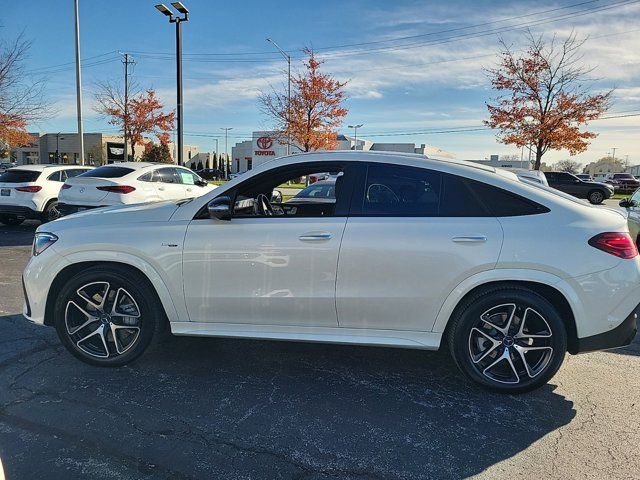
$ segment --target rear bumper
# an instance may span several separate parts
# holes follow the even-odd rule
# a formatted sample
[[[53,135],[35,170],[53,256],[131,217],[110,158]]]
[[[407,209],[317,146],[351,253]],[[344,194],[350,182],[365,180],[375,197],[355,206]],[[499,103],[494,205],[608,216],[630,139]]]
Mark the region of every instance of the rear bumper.
[[[0,205],[0,215],[14,215],[21,218],[25,218],[32,219],[40,217],[40,213],[28,207],[16,205]]]
[[[581,353],[622,347],[630,344],[636,336],[637,330],[637,318],[640,311],[640,304],[626,317],[626,319],[616,327],[606,332],[578,339],[577,353]]]
[[[62,217],[71,214],[96,208],[100,208],[102,206],[88,205],[73,205],[61,203],[58,203],[58,209]]]

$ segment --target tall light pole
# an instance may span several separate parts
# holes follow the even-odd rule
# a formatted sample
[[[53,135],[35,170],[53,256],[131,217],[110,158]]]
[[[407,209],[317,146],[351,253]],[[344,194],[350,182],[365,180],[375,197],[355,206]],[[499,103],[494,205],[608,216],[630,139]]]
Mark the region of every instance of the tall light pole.
[[[83,131],[82,108],[82,91],[81,70],[80,47],[79,16],[79,11],[78,0],[75,0],[74,4],[75,8],[75,47],[76,81],[77,111],[78,134],[79,140],[80,160],[80,164],[84,166],[84,146]]]
[[[225,154],[224,163],[225,169],[224,167],[225,178],[228,177],[228,173],[229,168],[228,161],[228,131],[232,130],[234,128],[232,127],[221,127],[221,130],[224,130],[225,134]]]
[[[362,127],[364,125],[362,124],[358,124],[356,125],[348,125],[348,128],[350,128],[354,129],[354,150],[357,150],[357,129]]]
[[[268,37],[266,40],[270,43],[274,45],[287,61],[288,65],[288,82],[287,105],[287,128],[290,132],[291,112],[291,56],[281,49],[277,43]],[[289,133],[287,140],[287,155],[291,154],[291,137]]]
[[[615,153],[617,149],[617,147],[612,147],[612,161],[615,162]]]
[[[189,10],[180,2],[171,2],[172,5],[179,13],[183,14],[183,17],[174,16],[174,13],[163,4],[158,4],[154,7],[169,18],[169,23],[176,23],[176,64],[177,86],[177,141],[178,145],[177,160],[178,165],[183,165],[183,103],[182,80],[182,47],[181,26],[182,22],[188,21]]]

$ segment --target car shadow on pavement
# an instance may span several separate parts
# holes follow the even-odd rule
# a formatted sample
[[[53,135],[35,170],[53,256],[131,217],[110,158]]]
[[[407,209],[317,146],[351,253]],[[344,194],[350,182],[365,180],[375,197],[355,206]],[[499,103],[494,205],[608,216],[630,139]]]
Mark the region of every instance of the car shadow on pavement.
[[[35,231],[40,224],[38,221],[28,221],[18,226],[11,226],[0,224],[0,247],[28,246],[32,244]]]
[[[67,478],[101,478],[106,470],[122,478],[363,478],[457,478],[473,475],[524,450],[539,439],[572,421],[575,415],[572,402],[555,392],[553,383],[527,395],[507,396],[483,391],[464,379],[446,354],[402,349],[246,340],[172,337],[128,367],[113,369],[91,367],[76,360],[59,345],[53,329],[31,326],[17,316],[0,317],[0,349],[15,349],[15,355],[0,358],[0,453],[8,478],[35,478],[40,471],[54,475],[57,468]],[[91,465],[97,461],[101,467],[92,475]]]

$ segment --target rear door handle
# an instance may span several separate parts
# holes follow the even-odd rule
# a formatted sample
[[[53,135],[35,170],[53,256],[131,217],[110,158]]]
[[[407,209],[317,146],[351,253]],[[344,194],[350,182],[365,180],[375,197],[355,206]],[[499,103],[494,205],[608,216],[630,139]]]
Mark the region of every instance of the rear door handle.
[[[328,232],[309,232],[299,236],[299,240],[304,241],[316,241],[329,240],[334,236]]]
[[[487,236],[478,235],[476,236],[457,236],[452,238],[452,241],[456,243],[483,243],[487,241]]]

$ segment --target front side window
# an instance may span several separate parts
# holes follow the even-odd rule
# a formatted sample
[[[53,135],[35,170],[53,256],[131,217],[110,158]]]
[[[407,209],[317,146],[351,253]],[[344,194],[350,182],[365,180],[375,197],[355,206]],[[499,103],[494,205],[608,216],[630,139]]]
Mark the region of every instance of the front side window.
[[[196,175],[188,170],[182,169],[176,169],[180,182],[181,183],[187,185],[195,185],[201,179]]]
[[[316,217],[345,215],[350,195],[344,192],[343,187],[352,176],[343,166],[326,164],[322,165],[332,167],[332,179],[319,185],[314,184],[300,189],[296,194],[291,195],[292,188],[286,185],[298,184],[303,177],[309,178],[316,174],[319,170],[317,166],[295,166],[283,167],[250,179],[238,186],[233,197],[233,203],[234,217]]]

